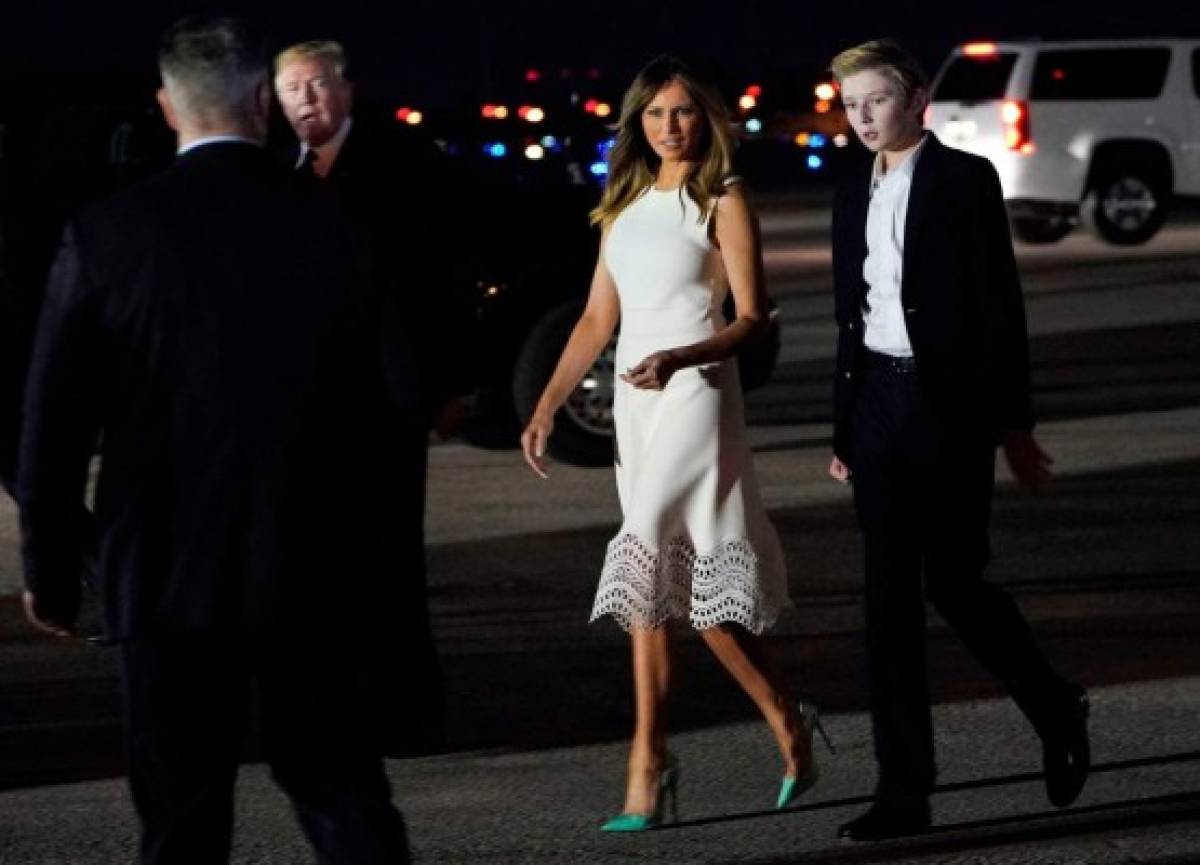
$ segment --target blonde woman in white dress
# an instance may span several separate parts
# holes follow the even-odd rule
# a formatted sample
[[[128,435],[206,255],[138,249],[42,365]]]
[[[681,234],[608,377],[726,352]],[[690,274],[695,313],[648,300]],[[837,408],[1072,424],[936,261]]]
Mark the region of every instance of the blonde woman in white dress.
[[[614,409],[617,483],[624,519],[607,552],[591,619],[610,616],[631,635],[636,698],[636,726],[630,750],[625,801],[621,813],[602,825],[605,831],[639,831],[660,824],[668,797],[672,805],[679,768],[667,750],[664,711],[670,680],[670,619],[688,621],[760,709],[782,751],[784,780],[775,801],[782,808],[816,781],[810,738],[816,715],[792,701],[767,663],[758,636],[789,603],[782,551],[762,506],[746,440],[735,354],[766,326],[767,304],[756,221],[731,168],[732,141],[726,110],[715,87],[674,57],[659,57],[640,72],[624,98],[606,189],[591,218],[602,227],[600,252],[586,306],[521,438],[526,461],[544,478],[543,457],[555,414],[620,325]],[[737,318],[726,324],[721,311],[727,291],[732,292]]]

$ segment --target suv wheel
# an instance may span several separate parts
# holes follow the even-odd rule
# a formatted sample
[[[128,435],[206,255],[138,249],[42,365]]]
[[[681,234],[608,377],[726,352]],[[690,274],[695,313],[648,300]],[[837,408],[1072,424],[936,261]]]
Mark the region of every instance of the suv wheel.
[[[1159,229],[1165,220],[1167,205],[1167,190],[1164,183],[1150,171],[1135,168],[1123,170],[1111,170],[1100,173],[1084,198],[1081,209],[1081,216],[1085,225],[1095,234],[1106,242],[1121,245],[1133,245],[1147,242]]]
[[[554,429],[549,442],[550,453],[557,459],[571,464],[589,466],[611,465],[613,460],[613,406],[615,367],[615,336],[605,348],[554,418]],[[552,309],[531,330],[518,356],[513,375],[513,399],[518,418],[523,422],[530,416],[583,309],[580,302],[572,302]]]
[[[1071,222],[1065,219],[1055,218],[1020,217],[1011,219],[1012,231],[1018,240],[1028,244],[1050,244],[1058,241],[1071,231],[1072,227]]]

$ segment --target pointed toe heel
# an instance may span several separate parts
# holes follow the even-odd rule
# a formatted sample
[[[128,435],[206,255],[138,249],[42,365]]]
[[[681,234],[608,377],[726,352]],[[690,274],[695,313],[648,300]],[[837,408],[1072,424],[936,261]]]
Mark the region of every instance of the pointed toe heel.
[[[801,702],[799,706],[808,743],[811,762],[808,769],[800,776],[784,776],[776,801],[776,809],[785,809],[805,793],[812,789],[819,781],[820,771],[813,745],[815,733],[819,731],[831,753],[836,753],[833,743],[825,730],[816,707],[810,703]]]
[[[678,799],[678,790],[679,768],[677,759],[668,753],[660,775],[654,810],[651,814],[621,813],[604,822],[599,829],[604,832],[638,832],[653,829],[663,825],[668,806],[670,810],[671,822],[679,822]]]

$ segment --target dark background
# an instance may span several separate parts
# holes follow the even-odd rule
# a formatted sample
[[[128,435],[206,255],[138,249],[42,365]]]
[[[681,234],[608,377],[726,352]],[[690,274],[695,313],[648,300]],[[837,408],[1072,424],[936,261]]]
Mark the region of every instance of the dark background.
[[[158,116],[152,93],[158,84],[155,57],[160,32],[183,15],[199,12],[235,14],[253,21],[271,52],[300,39],[335,38],[346,44],[357,92],[357,115],[385,119],[400,105],[419,107],[429,120],[413,134],[457,140],[469,135],[483,101],[542,103],[558,121],[566,96],[597,97],[616,105],[636,70],[655,54],[668,51],[698,59],[718,77],[731,101],[752,81],[765,86],[760,108],[764,120],[812,110],[814,84],[823,78],[832,55],[848,45],[887,35],[906,41],[933,73],[956,44],[972,39],[1165,36],[1200,37],[1200,3],[1171,0],[1066,0],[1003,0],[958,6],[950,18],[934,2],[848,3],[843,0],[772,2],[698,0],[670,5],[632,0],[503,3],[485,0],[288,2],[281,0],[226,5],[210,0],[130,0],[120,3],[77,0],[0,0],[0,236],[8,252],[2,269],[11,283],[41,286],[65,214],[150,172],[169,161],[173,140]],[[746,177],[769,176],[774,186],[790,180],[779,171],[802,175],[797,182],[820,181],[834,171],[806,172],[788,133],[774,149],[760,148],[758,174],[745,147],[738,166]],[[540,69],[544,79],[533,86],[523,80],[527,68]],[[274,137],[282,141],[291,133],[277,116]],[[113,134],[124,123],[131,131],[123,138]]]
[[[669,5],[625,0],[505,3],[482,0],[373,3],[356,0],[319,4],[273,0],[246,4],[137,0],[120,3],[7,0],[0,7],[0,99],[20,98],[21,92],[36,89],[48,98],[72,101],[127,99],[131,87],[146,91],[154,85],[153,53],[158,33],[173,20],[192,11],[229,11],[257,22],[273,47],[304,38],[331,37],[344,41],[351,55],[352,72],[372,98],[442,107],[503,95],[526,67],[535,66],[555,75],[598,67],[609,89],[617,92],[648,57],[667,50],[714,58],[737,87],[754,78],[791,73],[807,76],[818,74],[838,48],[887,34],[905,40],[934,70],[954,43],[975,38],[1200,36],[1200,3],[1163,0],[1108,2],[1008,0],[959,5],[948,17],[936,3],[756,2],[701,0]]]

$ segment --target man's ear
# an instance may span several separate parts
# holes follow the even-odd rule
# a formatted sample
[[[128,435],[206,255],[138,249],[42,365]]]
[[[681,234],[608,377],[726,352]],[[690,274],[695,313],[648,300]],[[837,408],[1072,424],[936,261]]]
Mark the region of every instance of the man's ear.
[[[911,92],[909,100],[909,108],[915,112],[919,117],[923,118],[924,113],[931,100],[931,94],[927,88],[916,88]]]
[[[264,78],[256,84],[251,97],[250,104],[251,115],[249,119],[251,124],[253,137],[261,142],[265,141],[269,130],[272,98],[272,90],[269,83]]]
[[[264,79],[255,87],[255,104],[259,114],[264,117],[269,117],[270,113],[273,93],[270,83]]]
[[[165,87],[160,87],[156,92],[156,100],[161,109],[166,123],[174,132],[180,132],[178,119],[169,95]]]

